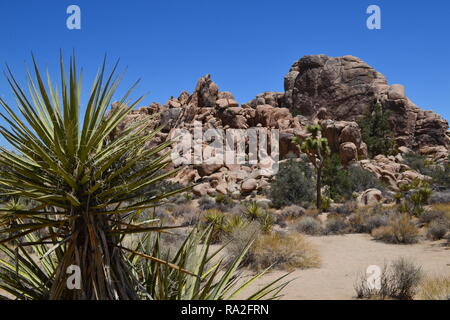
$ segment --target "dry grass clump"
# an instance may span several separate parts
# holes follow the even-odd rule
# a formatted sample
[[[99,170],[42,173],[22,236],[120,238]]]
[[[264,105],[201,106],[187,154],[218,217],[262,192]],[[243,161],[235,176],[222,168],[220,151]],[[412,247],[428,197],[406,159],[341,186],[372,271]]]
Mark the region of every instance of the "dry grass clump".
[[[446,218],[450,220],[450,203],[440,203],[438,204],[434,204],[431,206],[432,210],[438,211],[442,212],[442,213]]]
[[[372,235],[376,240],[380,240],[387,243],[402,244],[410,244],[418,242],[419,231],[417,227],[411,218],[408,214],[398,214],[391,217],[389,221],[388,225],[377,228],[372,231]]]
[[[438,240],[443,239],[449,230],[448,222],[443,220],[434,220],[429,224],[427,234],[427,238],[431,240]]]
[[[450,300],[450,275],[446,276],[432,277],[427,278],[422,281],[418,291],[417,298],[421,300]]]
[[[309,235],[321,235],[323,232],[323,228],[321,222],[321,221],[316,218],[309,216],[305,216],[299,219],[299,221],[295,227],[296,231]]]
[[[369,283],[368,279],[364,274],[355,285],[356,297],[360,299],[391,299],[410,300],[414,297],[423,276],[422,270],[420,266],[417,266],[412,262],[404,258],[399,258],[390,265],[383,268],[378,283],[375,282],[370,284]]]
[[[325,224],[324,233],[327,235],[331,235],[344,234],[349,232],[350,230],[350,224],[346,221],[344,217],[334,216],[328,218]]]
[[[262,235],[257,238],[250,249],[246,260],[248,265],[251,269],[258,270],[266,269],[271,266],[274,268],[285,270],[292,270],[296,268],[305,269],[307,268],[320,267],[320,259],[318,251],[301,235],[297,234],[288,234],[270,233],[272,234]]]

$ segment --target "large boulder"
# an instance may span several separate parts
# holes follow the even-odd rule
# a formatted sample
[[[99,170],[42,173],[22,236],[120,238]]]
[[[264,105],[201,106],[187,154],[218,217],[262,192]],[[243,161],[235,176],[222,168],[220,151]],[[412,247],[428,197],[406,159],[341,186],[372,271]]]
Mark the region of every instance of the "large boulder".
[[[425,145],[435,146],[439,145],[443,146],[448,150],[450,146],[450,138],[447,134],[448,122],[434,112],[421,110],[406,97],[404,87],[400,85],[389,85],[385,77],[360,59],[353,56],[347,56],[334,58],[323,55],[310,55],[302,58],[293,64],[289,72],[285,77],[285,91],[284,101],[286,106],[295,114],[299,113],[310,118],[319,116],[323,119],[354,121],[363,115],[372,112],[375,104],[379,103],[392,114],[390,120],[391,126],[396,134],[397,145],[416,149]]]
[[[383,195],[381,191],[377,189],[373,188],[365,191],[360,195],[359,195],[357,199],[357,203],[359,207],[370,206],[375,205],[382,202],[383,198]]]

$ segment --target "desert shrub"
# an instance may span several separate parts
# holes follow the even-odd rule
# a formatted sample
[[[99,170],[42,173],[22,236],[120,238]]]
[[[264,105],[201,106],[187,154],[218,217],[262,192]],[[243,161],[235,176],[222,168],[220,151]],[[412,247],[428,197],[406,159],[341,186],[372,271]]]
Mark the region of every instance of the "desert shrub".
[[[351,182],[352,188],[352,192],[362,192],[368,189],[374,188],[379,190],[383,192],[386,188],[383,182],[377,178],[375,174],[363,168],[358,165],[353,165],[348,168],[349,178]]]
[[[304,215],[305,213],[305,209],[302,207],[295,205],[291,205],[282,209],[280,215],[288,219],[296,219]]]
[[[340,158],[338,154],[334,154],[329,157],[325,159],[324,164],[322,171],[322,180],[324,185],[328,186],[327,192],[330,198],[336,201],[341,201],[344,199],[348,199],[351,197],[353,190],[352,182],[350,180],[348,171],[342,166]]]
[[[251,242],[256,240],[261,234],[261,227],[258,222],[250,222],[252,223],[247,223],[233,229],[226,237],[228,245],[226,246],[227,260],[227,264],[235,260],[249,244]],[[242,262],[243,266],[247,266],[251,263],[250,259],[251,255],[248,251]]]
[[[377,208],[379,207],[375,207],[371,209],[359,209],[349,216],[349,220],[350,226],[352,231],[358,233],[371,233],[374,229],[388,225],[390,216],[393,214],[390,210],[382,210]]]
[[[414,223],[411,218],[408,214],[399,214],[390,218],[388,225],[377,228],[372,231],[372,235],[376,240],[380,240],[387,243],[396,243],[407,244],[416,243],[418,240],[418,236],[419,232],[417,227]]]
[[[441,212],[446,219],[450,220],[450,203],[446,203],[444,204],[435,204],[431,205],[431,209],[437,211]]]
[[[229,209],[234,206],[234,203],[232,198],[228,195],[224,195],[220,193],[218,193],[215,197],[215,203],[219,205],[224,209]]]
[[[394,135],[389,123],[390,112],[383,109],[383,108],[380,104],[376,104],[372,112],[365,115],[360,119],[357,122],[361,130],[362,139],[367,145],[369,155],[370,159],[379,154],[387,154],[391,153],[395,144]]]
[[[336,154],[326,159],[323,171],[323,184],[328,186],[328,193],[331,198],[336,201],[351,200],[354,193],[357,192],[362,192],[368,189],[375,188],[382,191],[386,189],[384,184],[371,172],[358,165],[351,165],[346,169],[342,166],[338,155]]]
[[[450,300],[450,276],[442,276],[438,277],[430,277],[422,281],[418,290],[417,297],[422,300]]]
[[[190,215],[195,212],[195,210],[193,206],[189,204],[176,205],[172,212],[172,215],[177,218],[180,217],[187,216],[185,215]]]
[[[433,185],[434,185],[440,188],[450,189],[450,155],[448,161],[448,162],[445,163],[439,166],[435,166],[431,173],[428,175],[432,177]]]
[[[415,180],[408,184],[404,184],[400,185],[400,193],[396,195],[397,199],[402,200],[399,206],[399,211],[411,214],[416,216],[420,216],[425,210],[424,205],[428,204],[432,191],[427,182],[419,179],[415,179]]]
[[[214,198],[208,196],[204,196],[199,199],[198,204],[199,208],[204,211],[206,210],[215,209],[223,212],[227,212],[231,211],[235,204],[232,199],[232,198],[226,195],[219,194]]]
[[[325,224],[324,233],[328,235],[344,234],[350,230],[350,226],[349,224],[344,218],[340,217],[331,217],[333,218],[328,218]]]
[[[373,229],[379,228],[385,226],[387,226],[389,222],[389,218],[387,215],[381,214],[377,214],[367,217],[367,218],[364,224],[365,224],[365,228],[367,231],[365,232],[371,233]]]
[[[434,220],[429,224],[427,234],[427,238],[431,239],[432,240],[439,240],[444,238],[449,229],[448,222],[441,219],[437,219],[435,220]]]
[[[399,258],[390,265],[383,268],[379,281],[379,286],[369,286],[366,276],[361,277],[355,285],[356,297],[360,299],[392,299],[411,300],[415,295],[423,275],[421,267],[415,265],[414,263],[403,258]]]
[[[402,155],[405,163],[412,169],[421,173],[422,174],[426,175],[430,175],[431,170],[430,167],[430,161],[426,158],[428,157],[412,152],[405,154]]]
[[[316,267],[320,266],[320,259],[317,250],[311,246],[309,242],[302,236],[297,234],[290,234],[286,235],[275,233],[264,235],[258,237],[250,249],[248,259],[247,259],[249,267],[253,270],[261,270],[272,266],[277,269],[290,270],[297,268],[303,269]]]
[[[309,216],[305,216],[300,219],[295,228],[298,232],[310,235],[318,235],[322,234],[323,230],[321,222],[317,219]]]
[[[214,209],[216,205],[215,203],[215,199],[212,198],[208,196],[202,196],[198,201],[198,206],[200,210],[204,211],[212,209]]]
[[[424,211],[419,217],[419,222],[423,224],[428,224],[434,220],[438,220],[445,219],[445,216],[443,212],[434,210],[426,210],[428,211]]]
[[[357,209],[357,202],[353,200],[351,200],[344,202],[344,203],[336,208],[336,212],[340,214],[344,214],[347,215],[352,213],[356,211]]]
[[[441,191],[443,192],[437,191],[433,192],[430,198],[429,202],[432,204],[446,203],[450,203],[450,190],[446,190],[448,191]]]
[[[272,201],[272,205],[277,208],[279,208],[294,204],[305,206],[303,205],[309,205],[314,199],[314,176],[313,172],[309,166],[303,162],[299,162],[289,158],[285,163],[280,164],[279,171],[271,185],[269,196]]]

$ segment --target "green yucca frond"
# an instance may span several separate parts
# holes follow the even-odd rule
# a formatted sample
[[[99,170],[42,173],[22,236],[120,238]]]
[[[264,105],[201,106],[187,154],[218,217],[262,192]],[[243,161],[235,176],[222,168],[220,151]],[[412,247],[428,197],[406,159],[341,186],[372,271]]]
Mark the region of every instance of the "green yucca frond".
[[[245,279],[238,269],[252,244],[250,241],[232,262],[227,264],[219,257],[226,245],[211,251],[211,237],[213,233],[213,227],[211,226],[201,231],[194,228],[176,251],[172,253],[171,259],[162,250],[163,243],[159,234],[150,235],[139,242],[137,250],[152,252],[152,256],[159,257],[164,260],[169,259],[171,263],[189,271],[198,276],[193,276],[188,273],[172,268],[168,268],[164,265],[151,260],[144,261],[131,258],[133,269],[139,281],[145,288],[141,291],[159,300],[220,300],[241,298],[251,284],[262,276],[267,273],[269,269]],[[246,300],[273,299],[280,297],[280,292],[290,281],[281,281],[289,274],[286,274],[248,294]]]
[[[27,208],[0,209],[0,221],[6,216],[9,222],[14,222],[14,229],[9,225],[0,225],[0,243],[23,241],[23,237],[38,232],[44,233],[42,238],[36,240],[60,247],[63,253],[53,276],[53,284],[47,296],[52,299],[137,299],[135,281],[127,270],[120,244],[126,234],[163,230],[163,227],[145,227],[125,224],[126,217],[157,205],[163,200],[181,190],[146,197],[142,193],[146,188],[163,180],[175,172],[165,169],[170,162],[169,153],[164,150],[171,145],[170,141],[149,149],[148,143],[159,131],[147,132],[147,119],[134,123],[112,139],[111,134],[143,97],[132,101],[129,97],[136,84],[124,95],[115,108],[108,110],[122,76],[115,76],[117,63],[110,74],[106,74],[105,60],[95,79],[82,115],[81,96],[81,75],[78,71],[75,57],[71,58],[67,74],[62,57],[60,61],[61,82],[59,86],[55,86],[47,73],[46,85],[33,56],[34,76],[28,74],[28,95],[16,80],[8,67],[7,78],[17,101],[17,108],[12,107],[0,97],[0,104],[4,110],[0,115],[7,123],[6,127],[0,125],[0,133],[12,146],[14,150],[0,149],[0,165],[5,169],[0,176],[0,184],[7,191],[6,195],[29,199],[38,205]],[[83,273],[82,290],[68,291],[65,285],[66,269],[70,265],[79,265]],[[51,235],[47,230],[53,230]]]

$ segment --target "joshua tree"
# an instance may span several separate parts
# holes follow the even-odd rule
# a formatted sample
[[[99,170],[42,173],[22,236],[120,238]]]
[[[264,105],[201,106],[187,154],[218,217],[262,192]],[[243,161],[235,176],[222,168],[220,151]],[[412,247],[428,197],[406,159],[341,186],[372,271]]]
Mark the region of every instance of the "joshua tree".
[[[310,161],[314,167],[316,171],[316,206],[319,211],[321,208],[321,182],[322,170],[324,165],[324,161],[326,157],[330,154],[330,149],[328,145],[328,140],[321,137],[321,129],[320,125],[312,125],[307,127],[307,131],[311,135],[302,141],[299,137],[294,137],[293,142],[299,147],[300,151],[305,153]]]
[[[110,134],[124,118],[142,99],[142,97],[133,102],[127,100],[134,86],[127,92],[117,108],[107,111],[121,78],[114,76],[117,64],[109,75],[105,78],[105,61],[97,76],[85,106],[84,117],[80,121],[81,99],[81,76],[77,70],[75,57],[71,58],[69,76],[66,75],[62,58],[60,62],[61,74],[60,92],[48,76],[46,87],[33,57],[34,77],[28,74],[30,95],[26,95],[8,67],[7,78],[17,101],[21,117],[0,97],[0,103],[6,112],[1,114],[9,128],[0,127],[0,132],[15,150],[2,149],[0,156],[0,165],[6,169],[0,177],[0,183],[12,195],[28,199],[36,205],[29,209],[2,209],[0,213],[0,234],[10,235],[0,243],[13,241],[20,246],[22,239],[32,234],[40,235],[33,245],[49,245],[49,252],[57,253],[58,259],[48,295],[48,299],[137,299],[137,285],[124,255],[131,250],[122,246],[122,241],[127,234],[154,231],[161,231],[162,227],[148,224],[135,224],[126,217],[140,214],[144,209],[153,207],[164,199],[180,190],[145,198],[140,191],[168,177],[173,171],[164,170],[170,160],[165,149],[170,145],[170,141],[152,148],[147,147],[147,142],[155,136],[157,130],[150,133],[145,132],[147,119],[134,123],[112,140]],[[70,265],[78,266],[81,273],[81,290],[68,290],[66,286],[67,271]],[[2,223],[2,221],[15,221],[14,230]]]

